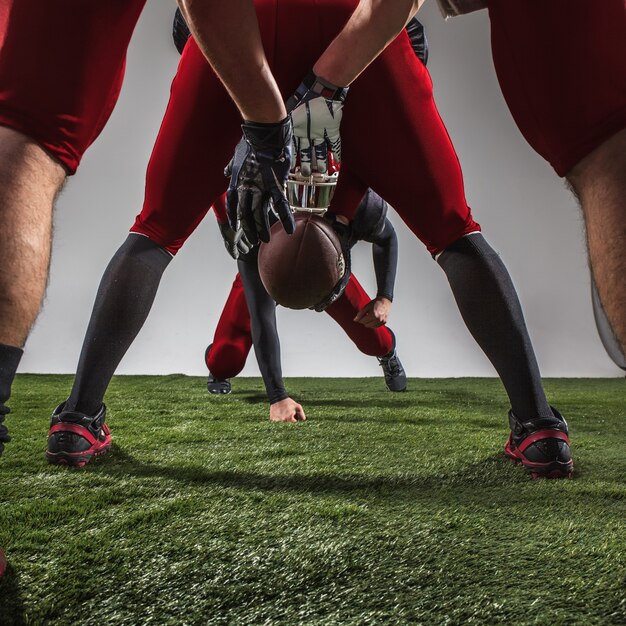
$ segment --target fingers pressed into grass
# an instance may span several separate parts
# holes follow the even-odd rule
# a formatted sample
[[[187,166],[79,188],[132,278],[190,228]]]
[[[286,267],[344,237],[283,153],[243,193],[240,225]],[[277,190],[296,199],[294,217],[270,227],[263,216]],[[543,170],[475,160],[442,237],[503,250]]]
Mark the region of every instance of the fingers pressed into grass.
[[[306,420],[306,416],[302,406],[290,398],[288,398],[270,405],[270,421],[275,422],[292,422],[304,421]]]

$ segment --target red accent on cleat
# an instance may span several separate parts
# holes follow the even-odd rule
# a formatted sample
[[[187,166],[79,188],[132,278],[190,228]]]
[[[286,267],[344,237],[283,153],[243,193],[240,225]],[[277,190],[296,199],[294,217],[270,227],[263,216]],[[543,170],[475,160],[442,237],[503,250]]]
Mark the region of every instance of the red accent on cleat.
[[[525,438],[517,448],[521,454],[531,445],[538,441],[546,439],[559,439],[570,445],[570,443],[567,434],[557,430],[551,429],[545,429],[532,434]]]
[[[87,428],[76,424],[60,422],[50,428],[48,435],[49,436],[58,432],[71,432],[80,436],[88,440],[89,443],[93,445],[98,441]]]
[[[60,422],[51,427],[48,437],[58,433],[71,433],[79,436],[87,440],[91,445],[87,450],[72,452],[67,450],[56,452],[46,451],[46,456],[49,464],[62,465],[76,467],[84,467],[93,457],[97,457],[107,453],[111,445],[111,440],[110,431],[106,423],[103,423],[100,432],[100,436],[97,438],[86,428],[77,424]]]
[[[521,464],[528,469],[530,474],[533,479],[545,478],[550,479],[573,478],[573,460],[566,463],[555,461],[544,463],[534,462],[526,458],[523,453],[530,446],[538,441],[546,439],[558,439],[565,442],[569,445],[569,440],[567,435],[561,431],[548,429],[536,432],[530,435],[521,442],[519,446],[515,446],[512,433],[510,435],[504,449],[505,455],[512,461],[516,463]]]

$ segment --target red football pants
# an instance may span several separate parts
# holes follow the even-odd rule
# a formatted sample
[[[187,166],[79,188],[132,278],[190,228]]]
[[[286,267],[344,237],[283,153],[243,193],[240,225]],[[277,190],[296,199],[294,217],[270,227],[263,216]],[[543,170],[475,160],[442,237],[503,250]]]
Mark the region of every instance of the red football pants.
[[[490,0],[489,11],[491,23],[493,59],[502,91],[516,123],[530,145],[551,164],[559,175],[563,176],[584,157],[626,126],[626,3],[622,0]]]
[[[70,175],[74,173],[85,151],[103,129],[117,101],[123,78],[126,51],[135,26],[146,0],[1,0],[0,21],[0,124],[14,129],[30,137],[64,166]]]
[[[356,80],[349,93],[342,124],[343,162],[333,206],[334,211],[352,216],[368,186],[372,188],[391,204],[431,253],[439,252],[466,233],[479,230],[465,201],[461,171],[456,155],[434,103],[430,76],[412,50],[407,34],[403,32]],[[222,85],[205,60],[194,41],[190,40],[183,52],[177,75],[173,81],[170,101],[149,163],[144,206],[131,230],[145,235],[175,254],[228,184],[222,173],[241,135],[239,113]],[[283,95],[288,98],[350,16],[359,0],[257,0],[255,4],[266,54]]]

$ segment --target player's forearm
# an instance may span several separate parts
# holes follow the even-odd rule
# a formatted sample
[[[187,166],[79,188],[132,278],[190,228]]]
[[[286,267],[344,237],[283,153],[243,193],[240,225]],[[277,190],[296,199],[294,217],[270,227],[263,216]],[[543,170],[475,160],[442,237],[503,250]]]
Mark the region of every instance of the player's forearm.
[[[266,390],[269,402],[273,404],[289,397],[284,385],[282,374],[280,348],[280,344],[276,326],[275,303],[266,291],[260,279],[256,260],[240,261],[238,267],[242,281],[250,315],[252,338],[256,357]]]
[[[348,86],[384,49],[398,34],[415,14],[425,0],[362,0],[340,34],[336,37],[319,59],[313,69],[316,74],[335,85]]]
[[[244,119],[257,122],[272,123],[282,120],[287,116],[281,94],[267,62],[262,43],[256,14],[252,0],[177,0],[195,40],[229,92]]]
[[[391,301],[393,301],[398,258],[398,242],[396,233],[390,221],[386,218],[383,230],[373,243],[373,261],[377,284],[377,297],[384,297]]]
[[[290,396],[285,388],[280,361],[280,354],[272,351],[264,351],[260,346],[266,345],[262,340],[254,343],[256,357],[264,383],[268,400],[271,405],[286,399]],[[276,334],[276,345],[279,343]]]

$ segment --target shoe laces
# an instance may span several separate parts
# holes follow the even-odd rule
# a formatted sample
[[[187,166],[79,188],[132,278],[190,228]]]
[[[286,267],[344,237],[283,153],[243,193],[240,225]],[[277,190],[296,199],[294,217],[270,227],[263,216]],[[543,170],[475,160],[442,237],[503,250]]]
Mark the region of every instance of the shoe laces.
[[[381,357],[378,359],[381,366],[389,375],[393,376],[397,376],[400,372],[400,367],[398,359],[395,350],[390,356],[386,357]]]

